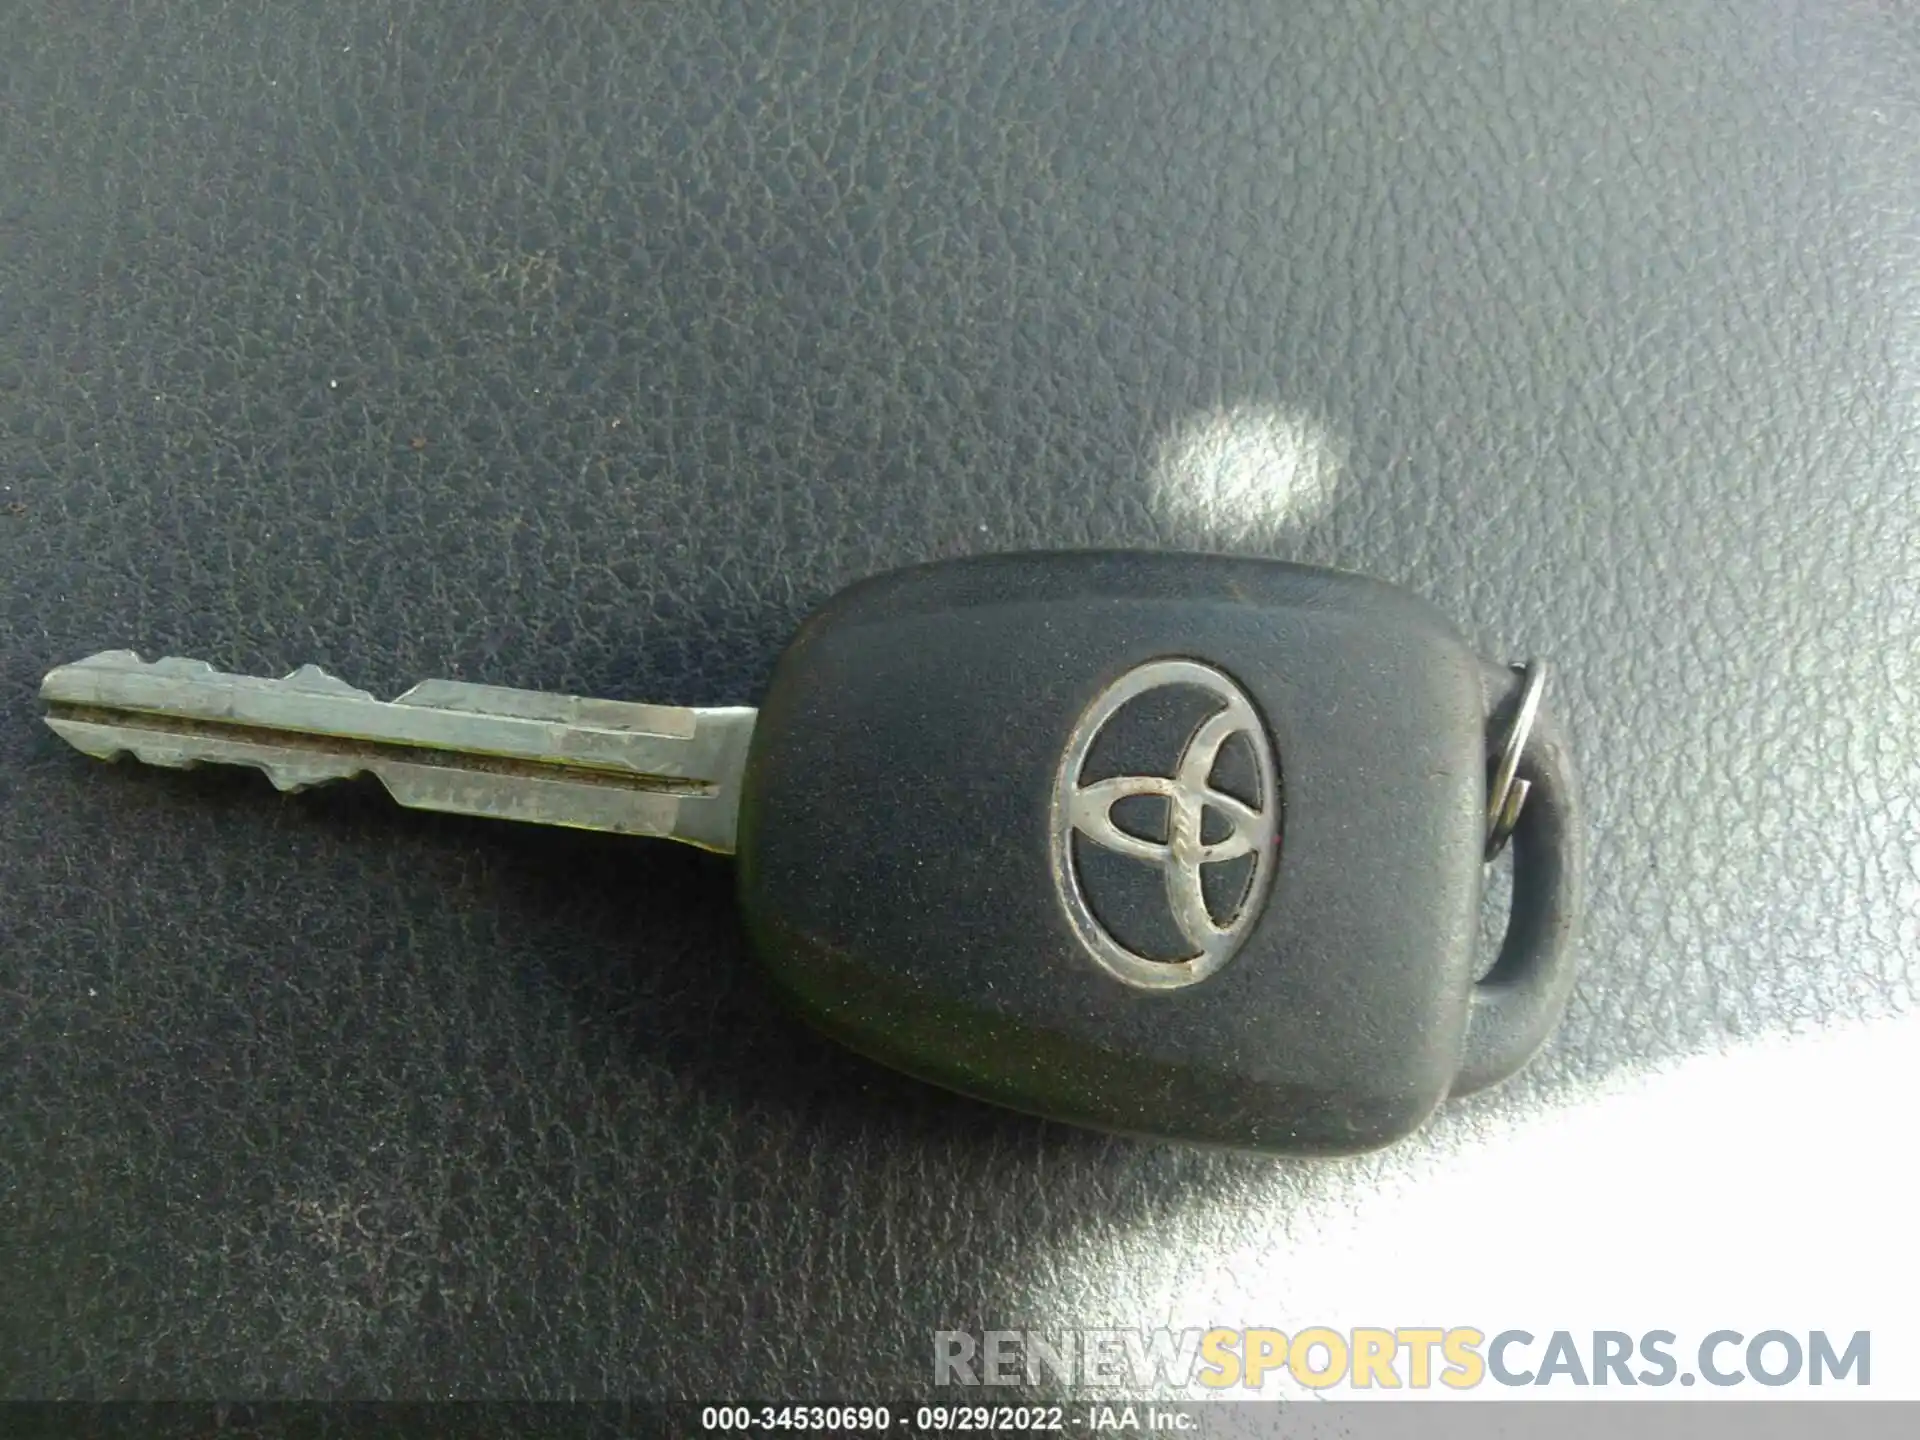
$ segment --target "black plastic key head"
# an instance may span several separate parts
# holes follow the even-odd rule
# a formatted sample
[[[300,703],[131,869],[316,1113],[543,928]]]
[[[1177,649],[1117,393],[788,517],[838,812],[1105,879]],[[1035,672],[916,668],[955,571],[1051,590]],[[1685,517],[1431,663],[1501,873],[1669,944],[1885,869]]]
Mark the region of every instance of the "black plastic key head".
[[[1518,772],[1531,786],[1516,836],[1514,909],[1501,955],[1485,978],[1475,950],[1488,833],[1489,761],[1520,685],[1511,669],[1480,659],[1433,609],[1399,590],[1348,574],[1228,557],[1084,552],[989,557],[901,571],[852,587],[805,624],[775,669],[748,757],[738,848],[743,909],[757,952],[803,1013],[825,1031],[871,1057],[960,1092],[1063,1121],[1151,1136],[1283,1153],[1340,1154],[1380,1147],[1414,1130],[1445,1097],[1504,1078],[1530,1058],[1558,1021],[1570,986],[1578,868],[1567,759],[1551,722],[1535,723]]]

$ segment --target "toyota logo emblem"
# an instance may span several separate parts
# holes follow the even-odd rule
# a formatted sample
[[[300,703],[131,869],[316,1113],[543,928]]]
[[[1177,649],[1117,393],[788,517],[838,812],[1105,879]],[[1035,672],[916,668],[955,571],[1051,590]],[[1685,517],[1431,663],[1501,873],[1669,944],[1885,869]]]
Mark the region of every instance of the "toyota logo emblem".
[[[1226,674],[1196,661],[1169,659],[1139,665],[1104,690],[1079,718],[1063,754],[1052,806],[1054,874],[1062,902],[1077,936],[1093,958],[1117,979],[1146,989],[1172,989],[1202,981],[1228,963],[1250,933],[1264,906],[1275,866],[1279,820],[1278,770],[1265,728],[1246,694]],[[1104,731],[1123,712],[1166,686],[1203,693],[1197,725],[1163,735],[1169,773],[1120,774],[1088,780],[1089,760]],[[1124,941],[1113,932],[1112,912],[1155,897],[1137,893],[1155,885],[1155,870],[1164,889],[1164,914],[1180,939],[1173,953],[1154,955],[1137,940]],[[1098,907],[1089,896],[1087,845],[1133,862],[1120,868],[1123,905]],[[1141,799],[1160,802],[1161,833],[1156,839],[1116,822],[1115,807]],[[1237,748],[1240,764],[1239,794],[1221,787],[1215,773],[1228,746]],[[1209,888],[1209,874],[1216,870],[1229,883]]]

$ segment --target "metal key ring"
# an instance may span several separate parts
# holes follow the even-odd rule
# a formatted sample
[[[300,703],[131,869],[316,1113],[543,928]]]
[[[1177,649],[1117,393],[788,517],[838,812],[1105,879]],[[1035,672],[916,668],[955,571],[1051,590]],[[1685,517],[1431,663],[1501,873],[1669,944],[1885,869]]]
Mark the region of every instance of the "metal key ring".
[[[1531,788],[1531,782],[1518,776],[1519,766],[1538,716],[1546,679],[1546,666],[1537,659],[1511,667],[1525,679],[1517,710],[1508,728],[1490,791],[1484,859],[1489,862],[1496,858],[1511,838]]]

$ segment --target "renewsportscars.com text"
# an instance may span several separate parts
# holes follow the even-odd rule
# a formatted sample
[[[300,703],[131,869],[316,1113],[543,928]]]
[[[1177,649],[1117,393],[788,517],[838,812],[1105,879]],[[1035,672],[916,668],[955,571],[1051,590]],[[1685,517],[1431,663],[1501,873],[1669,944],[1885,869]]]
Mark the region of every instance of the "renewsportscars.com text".
[[[1128,1386],[1255,1390],[1286,1381],[1312,1389],[1472,1390],[1490,1383],[1506,1387],[1821,1386],[1837,1384],[1865,1389],[1871,1385],[1871,1332],[1716,1330],[1690,1341],[1671,1332],[1486,1330],[1464,1327],[1308,1328],[1291,1333],[1265,1328],[1187,1330],[935,1331],[933,1379],[940,1386],[1036,1385],[1046,1382],[1091,1389]]]

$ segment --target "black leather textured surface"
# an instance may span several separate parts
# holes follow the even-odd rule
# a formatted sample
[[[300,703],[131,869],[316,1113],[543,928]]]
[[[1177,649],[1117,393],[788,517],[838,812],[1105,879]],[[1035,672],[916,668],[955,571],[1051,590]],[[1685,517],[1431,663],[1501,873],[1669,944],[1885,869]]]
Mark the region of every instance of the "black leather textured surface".
[[[1567,1104],[1623,1069],[1798,1025],[1908,1009],[1920,950],[1920,673],[1920,21],[1896,4],[1077,4],[89,3],[0,3],[0,1274],[0,1390],[10,1394],[775,1395],[898,1393],[922,1385],[933,1327],[1155,1322],[1198,1275],[1287,1277],[1291,1218],[1365,1168],[1226,1159],[1062,1130],[952,1099],[849,1058],[786,1018],[744,956],[725,864],[687,851],[406,814],[356,790],[280,798],[258,776],[102,770],[43,730],[33,690],[46,667],[115,644],[272,674],[310,660],[383,694],[430,674],[677,703],[751,699],[797,619],[843,582],[919,558],[1038,545],[1213,545],[1365,570],[1432,598],[1493,654],[1551,656],[1594,827],[1585,974],[1564,1032],[1523,1079],[1452,1114],[1413,1147],[1460,1147],[1509,1110]]]

